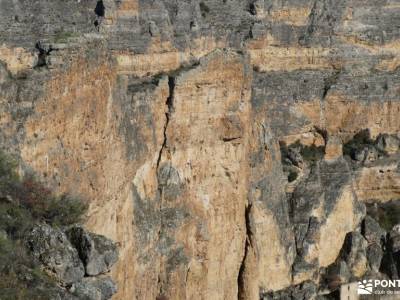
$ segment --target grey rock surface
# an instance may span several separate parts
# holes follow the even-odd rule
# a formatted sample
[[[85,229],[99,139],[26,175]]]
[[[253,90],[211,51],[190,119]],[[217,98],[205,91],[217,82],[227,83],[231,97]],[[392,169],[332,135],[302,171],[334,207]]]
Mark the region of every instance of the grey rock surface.
[[[60,289],[59,294],[62,299],[97,300],[105,300],[109,299],[117,292],[117,286],[109,276],[95,276],[109,271],[118,258],[118,250],[113,242],[102,236],[91,233],[79,226],[74,226],[68,229],[66,234],[62,229],[54,228],[48,225],[43,224],[41,225],[36,225],[29,233],[26,238],[26,245],[29,252],[47,272],[54,275],[61,286],[68,289]],[[91,277],[85,277],[85,269],[87,274]]]
[[[370,268],[373,272],[378,273],[380,269],[384,253],[382,249],[383,248],[376,244],[373,244],[368,246],[366,256],[367,254],[367,260],[369,264]]]
[[[336,262],[330,266],[329,265],[326,275],[327,279],[328,277],[328,282],[330,285],[334,284],[338,285],[343,284],[349,281],[352,275],[346,262],[342,260],[338,260],[340,261]]]
[[[73,284],[69,291],[74,295],[80,299],[85,300],[105,300],[110,299],[116,293],[117,289],[115,284],[110,277],[106,276],[107,277],[86,277],[80,281]]]
[[[381,246],[383,241],[384,241],[386,234],[385,230],[381,228],[378,222],[371,217],[367,215],[364,220],[363,223],[363,231],[362,233],[365,238],[368,242],[370,244],[376,244],[380,246]]]
[[[278,292],[270,293],[261,293],[260,298],[260,300],[281,300],[285,299],[289,300],[312,299],[316,299],[317,295],[317,286],[312,282],[304,282],[303,284],[291,287],[287,289]]]
[[[392,252],[396,252],[400,251],[400,227],[399,225],[395,225],[389,234],[389,242]]]
[[[115,284],[111,279],[110,277],[101,277],[97,278],[85,278],[82,282],[88,286],[91,286],[95,288],[100,291],[101,295],[101,300],[111,299],[112,296],[116,293],[117,289],[116,285]]]
[[[346,262],[350,269],[354,272],[355,269],[358,269],[360,264],[362,265],[367,262],[366,256],[367,242],[361,234],[357,232],[352,232],[347,235],[342,249],[341,256]]]
[[[380,150],[384,152],[395,152],[399,149],[400,145],[400,141],[397,136],[395,136],[387,134],[384,134],[377,137],[377,143],[376,147]]]
[[[115,244],[110,240],[102,236],[88,232],[82,227],[75,226],[67,230],[66,234],[71,242],[78,251],[80,257],[84,264],[86,275],[94,276],[108,272],[118,259],[118,250]]]
[[[81,280],[84,275],[84,268],[83,264],[79,258],[77,250],[72,246],[64,232],[60,230],[55,229],[48,225],[43,224],[34,227],[26,238],[27,247],[35,259],[37,259],[49,272],[53,273],[58,279],[66,284],[69,284]]]
[[[113,152],[89,161],[90,149],[85,138],[96,136],[96,148],[109,138],[109,132],[117,127],[114,138],[122,143],[120,160],[129,165],[129,175],[118,180],[118,189],[126,189],[132,198],[133,221],[119,226],[117,232],[130,232],[122,238],[130,245],[142,245],[123,253],[136,253],[138,267],[127,278],[150,276],[154,286],[139,286],[135,295],[138,299],[150,289],[184,290],[192,277],[189,268],[193,261],[206,261],[209,239],[223,240],[226,236],[215,237],[206,222],[214,216],[223,217],[223,204],[205,214],[190,197],[196,193],[185,189],[196,179],[181,170],[177,159],[172,163],[157,163],[156,178],[158,190],[150,196],[143,191],[153,183],[137,187],[131,181],[150,164],[154,170],[154,154],[167,145],[171,134],[164,125],[164,108],[160,108],[173,94],[173,78],[193,75],[186,69],[201,70],[197,62],[219,48],[228,49],[243,59],[251,87],[248,103],[238,110],[249,113],[247,125],[231,116],[231,106],[222,112],[229,121],[229,134],[216,136],[217,141],[228,142],[240,138],[251,144],[242,157],[225,157],[237,161],[243,159],[249,165],[246,207],[257,207],[256,213],[246,212],[241,224],[230,224],[227,216],[226,228],[237,228],[238,234],[246,232],[246,247],[237,242],[238,257],[243,257],[252,246],[256,257],[269,252],[258,246],[255,236],[259,225],[276,222],[279,233],[275,243],[282,243],[284,260],[289,266],[291,279],[305,273],[312,274],[303,285],[294,284],[283,291],[261,293],[265,299],[310,299],[317,296],[320,275],[326,271],[328,277],[341,282],[358,279],[354,274],[357,265],[365,260],[368,271],[381,272],[393,278],[398,277],[400,242],[399,232],[381,226],[377,220],[365,215],[365,202],[387,201],[375,195],[361,200],[362,184],[378,181],[386,196],[397,188],[398,176],[387,165],[398,163],[399,139],[398,111],[400,76],[398,52],[400,8],[395,0],[141,0],[75,0],[55,1],[2,0],[0,4],[0,143],[15,153],[28,157],[54,185],[63,189],[61,177],[68,178],[70,189],[78,186],[83,176],[90,177],[90,189],[104,205],[102,196],[114,193],[100,189],[111,186],[103,160],[110,166],[116,163]],[[88,232],[80,227],[69,228],[66,234],[42,225],[32,231],[28,244],[35,257],[61,280],[74,285],[76,291],[89,299],[109,298],[116,291],[108,279],[82,278],[107,273],[117,260],[118,252],[116,245],[105,238]],[[326,270],[320,266],[317,258],[309,259],[320,245],[321,231],[335,221],[335,214],[340,214],[339,199],[348,190],[352,209],[353,228],[340,229],[347,235],[340,256]],[[206,82],[209,95],[207,105],[192,97],[192,90],[186,94],[184,103],[191,101],[198,103],[207,119],[200,121],[206,123],[216,117],[213,105],[217,94],[212,94],[214,82]],[[194,249],[176,244],[176,237],[189,223],[197,233]],[[97,108],[101,93],[85,94],[85,89],[94,85],[98,90],[109,85],[110,92],[108,104]],[[25,61],[19,53],[21,49],[33,57],[33,63],[21,71],[12,72],[10,66]],[[100,78],[83,80],[86,71],[106,62]],[[37,126],[54,115],[54,127],[64,128],[56,133]],[[337,142],[336,157],[329,158],[328,140]],[[75,121],[89,132],[75,139]],[[378,169],[376,177],[359,180],[364,171],[372,172]],[[80,74],[70,74],[73,63],[83,66]],[[170,86],[169,96],[159,92],[166,80]],[[82,123],[77,122],[86,104],[90,107]],[[160,146],[157,136],[164,128],[164,144]],[[264,278],[254,283],[256,289],[263,290]],[[54,79],[66,75],[61,85],[54,85]],[[204,146],[187,143],[185,149],[196,149]],[[197,184],[199,194],[207,194],[207,188]],[[57,108],[74,102],[59,115]],[[178,144],[185,133],[174,132]],[[78,78],[75,89],[67,83],[74,78]],[[154,267],[165,261],[164,269],[154,271]],[[227,167],[224,161],[218,161],[216,169]],[[243,270],[248,262],[233,262]],[[72,90],[70,98],[62,99],[68,88]],[[120,213],[125,204],[118,203],[115,213]],[[176,148],[170,147],[168,155],[174,158]],[[143,71],[143,76],[133,72],[134,67]],[[245,290],[250,287],[238,284],[237,290]],[[169,278],[179,278],[170,287]],[[196,125],[188,119],[189,130]],[[259,135],[253,134],[259,126],[262,130]],[[135,282],[124,282],[126,289]],[[98,114],[107,115],[106,123]],[[242,88],[240,98],[248,91]],[[182,205],[186,201],[195,208]],[[229,87],[220,94],[229,94]],[[190,111],[191,117],[200,112]],[[270,240],[267,234],[260,239]],[[109,75],[112,80],[102,82]],[[242,132],[248,124],[249,132]]]

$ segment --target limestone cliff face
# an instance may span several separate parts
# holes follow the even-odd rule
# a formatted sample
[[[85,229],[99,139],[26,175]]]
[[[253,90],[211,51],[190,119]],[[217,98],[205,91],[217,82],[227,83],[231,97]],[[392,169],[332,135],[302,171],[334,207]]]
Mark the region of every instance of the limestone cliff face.
[[[400,3],[395,0],[285,0],[199,0],[183,1],[161,0],[45,1],[1,0],[0,8],[0,143],[21,157],[21,171],[32,168],[61,191],[83,194],[90,200],[87,227],[118,242],[120,259],[112,271],[119,288],[115,299],[266,299],[282,290],[292,293],[312,290],[312,295],[334,291],[337,286],[325,285],[333,269],[344,264],[351,272],[341,283],[378,271],[367,254],[356,260],[346,250],[346,244],[367,246],[364,228],[366,207],[392,204],[400,198],[399,152],[400,108]]]

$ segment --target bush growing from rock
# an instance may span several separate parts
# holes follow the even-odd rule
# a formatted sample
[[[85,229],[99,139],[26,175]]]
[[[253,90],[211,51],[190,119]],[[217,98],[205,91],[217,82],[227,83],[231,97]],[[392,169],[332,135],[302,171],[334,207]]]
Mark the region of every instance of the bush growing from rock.
[[[43,184],[36,180],[33,176],[29,176],[22,181],[21,193],[18,199],[21,205],[30,211],[34,219],[45,221],[47,223],[52,225],[65,226],[81,222],[84,215],[87,209],[87,204],[80,199],[65,194],[60,196],[53,195],[50,189],[46,188]]]
[[[43,221],[51,225],[64,226],[81,222],[82,218],[85,214],[87,209],[87,204],[81,199],[64,194],[60,196],[56,195],[47,187],[31,174],[21,178],[17,175],[15,161],[0,151],[0,199],[1,200],[0,212],[12,211],[12,215],[18,220],[19,215],[25,222],[30,219],[38,221]],[[3,217],[9,215],[7,212]]]

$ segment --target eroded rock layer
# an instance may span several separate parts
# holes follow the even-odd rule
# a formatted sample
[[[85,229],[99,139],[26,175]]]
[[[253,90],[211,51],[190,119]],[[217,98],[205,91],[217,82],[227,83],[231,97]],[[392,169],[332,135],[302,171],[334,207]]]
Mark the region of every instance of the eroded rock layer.
[[[181,0],[87,0],[47,1],[1,0],[0,8],[0,144],[21,157],[21,173],[32,168],[61,192],[78,193],[91,199],[86,227],[119,243],[119,260],[111,270],[118,287],[117,299],[263,299],[289,297],[307,299],[335,292],[340,284],[373,274],[393,276],[394,248],[395,231],[374,243],[366,232],[367,214],[372,216],[374,232],[392,229],[397,217],[385,218],[385,213],[392,210],[400,196],[399,150],[400,144],[400,2],[396,0]]]

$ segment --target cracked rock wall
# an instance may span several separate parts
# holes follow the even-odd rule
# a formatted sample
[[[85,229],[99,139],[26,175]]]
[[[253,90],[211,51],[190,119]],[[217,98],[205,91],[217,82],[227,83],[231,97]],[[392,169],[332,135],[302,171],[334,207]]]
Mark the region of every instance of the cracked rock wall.
[[[323,291],[326,275],[342,256],[348,235],[360,233],[368,204],[392,203],[399,199],[400,190],[398,161],[400,117],[400,3],[396,0],[190,0],[186,1],[156,0],[48,1],[0,0],[0,141],[4,148],[21,158],[21,173],[31,167],[61,192],[66,191],[84,195],[90,203],[87,227],[118,242],[120,258],[111,272],[119,287],[115,299],[260,299],[273,292],[306,290],[311,283]],[[353,271],[352,281],[371,271],[364,261],[352,263],[346,261]],[[366,130],[368,138],[358,138]]]

